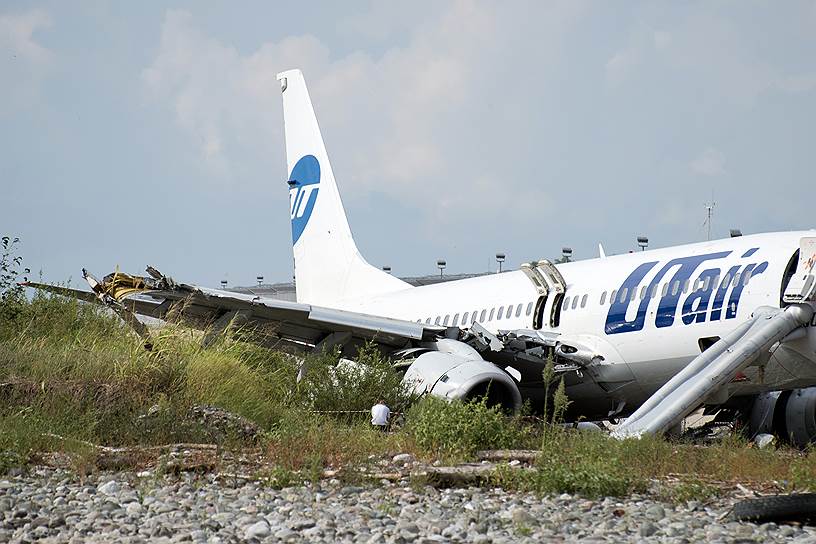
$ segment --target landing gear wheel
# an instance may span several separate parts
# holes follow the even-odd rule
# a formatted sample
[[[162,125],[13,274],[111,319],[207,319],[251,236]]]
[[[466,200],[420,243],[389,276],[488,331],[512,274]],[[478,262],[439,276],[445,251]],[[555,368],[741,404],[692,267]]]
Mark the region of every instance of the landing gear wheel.
[[[795,521],[800,522],[809,520],[816,521],[816,493],[794,494],[770,496],[753,499],[744,500],[735,504],[729,515],[731,519],[742,521],[758,522],[783,521]]]

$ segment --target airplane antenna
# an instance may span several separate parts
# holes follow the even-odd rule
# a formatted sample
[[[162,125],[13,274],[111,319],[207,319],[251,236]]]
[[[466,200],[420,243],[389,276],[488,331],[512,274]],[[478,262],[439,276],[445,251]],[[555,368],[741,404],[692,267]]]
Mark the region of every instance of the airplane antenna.
[[[712,199],[710,203],[705,203],[706,213],[706,219],[703,224],[703,225],[707,227],[707,240],[711,241],[711,229],[713,210],[717,203],[713,201],[713,194]]]

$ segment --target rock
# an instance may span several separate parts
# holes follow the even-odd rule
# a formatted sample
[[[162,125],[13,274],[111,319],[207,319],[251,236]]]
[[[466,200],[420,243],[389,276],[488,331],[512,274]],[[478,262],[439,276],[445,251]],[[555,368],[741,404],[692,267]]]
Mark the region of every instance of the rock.
[[[271,530],[269,524],[265,520],[261,520],[251,525],[245,529],[244,534],[244,538],[248,540],[251,539],[262,539],[271,534]]]
[[[218,407],[207,405],[196,405],[189,410],[188,417],[193,420],[215,432],[222,435],[235,435],[243,439],[254,440],[259,436],[261,429],[253,422],[241,416]]]
[[[658,528],[652,521],[647,520],[642,523],[639,529],[639,535],[642,537],[647,537],[651,536],[657,532]]]
[[[778,534],[784,538],[789,538],[795,535],[795,530],[791,527],[786,525],[781,527]]]
[[[120,488],[119,483],[114,480],[112,480],[103,484],[97,488],[97,491],[102,494],[109,496],[114,495],[119,492]]]
[[[414,458],[412,454],[406,453],[396,454],[392,459],[392,462],[396,464],[401,464],[413,462]]]
[[[287,541],[297,536],[297,533],[292,530],[288,528],[282,528],[275,533],[275,538],[281,541]]]
[[[520,508],[516,508],[512,511],[511,518],[514,524],[522,526],[530,526],[536,523],[536,518],[529,513],[526,509]]]
[[[654,505],[645,510],[645,517],[650,520],[655,521],[659,521],[665,518],[665,509],[660,505]]]
[[[142,505],[137,502],[129,502],[125,508],[127,514],[132,517],[137,517],[142,513],[143,509]]]

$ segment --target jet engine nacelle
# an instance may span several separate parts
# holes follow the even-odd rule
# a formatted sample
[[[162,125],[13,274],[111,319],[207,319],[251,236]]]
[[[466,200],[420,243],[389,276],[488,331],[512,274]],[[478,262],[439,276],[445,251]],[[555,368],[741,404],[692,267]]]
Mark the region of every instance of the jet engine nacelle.
[[[518,387],[511,376],[493,363],[484,360],[476,350],[464,343],[449,339],[442,339],[427,347],[434,350],[421,353],[408,368],[403,379],[417,394],[429,394],[443,398],[466,401],[486,395],[488,405],[499,405],[506,409],[516,411],[520,409],[522,402]]]
[[[773,433],[789,441],[795,446],[804,447],[811,443],[816,442],[816,387],[810,387],[781,392],[777,391],[759,394],[754,402],[749,419],[749,431],[752,436],[761,433]]]

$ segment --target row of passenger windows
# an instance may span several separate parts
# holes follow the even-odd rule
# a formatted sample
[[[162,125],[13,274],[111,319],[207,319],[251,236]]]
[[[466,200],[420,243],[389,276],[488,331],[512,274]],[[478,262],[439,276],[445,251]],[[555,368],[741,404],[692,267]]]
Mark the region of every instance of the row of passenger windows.
[[[472,312],[457,313],[453,315],[452,321],[450,314],[443,316],[429,317],[425,319],[425,324],[430,324],[446,326],[464,326],[479,322],[481,323],[494,320],[508,319],[512,317],[520,317],[523,311],[527,317],[532,314],[534,302],[529,302],[525,309],[523,303],[495,308],[476,310]],[[421,323],[421,318],[416,322]]]
[[[444,316],[429,317],[425,319],[425,323],[446,326],[465,326],[477,322],[486,322],[511,318],[513,316],[520,317],[523,310],[526,317],[532,314],[534,302],[529,302],[524,310],[524,303],[487,309],[454,314],[452,320],[450,314]],[[661,297],[666,297],[670,292],[672,296],[691,291],[701,290],[706,291],[719,285],[720,276],[708,276],[704,279],[697,278],[692,286],[689,279],[682,283],[678,280],[663,284],[661,291]],[[633,301],[638,297],[637,289],[624,287],[619,291],[613,289],[609,295],[608,303],[612,304],[616,301],[622,303],[628,300]],[[751,277],[751,271],[747,269],[744,273],[726,274],[720,287],[737,286],[741,282],[743,286],[747,285]],[[588,294],[570,296],[565,296],[562,305],[562,311],[573,310],[586,307],[588,300]],[[648,287],[644,285],[640,289],[639,296],[640,300],[657,296],[659,286],[654,284],[647,294]],[[600,296],[599,305],[607,304],[607,291],[603,291]],[[418,324],[423,321],[418,319]]]
[[[708,275],[705,279],[697,278],[692,286],[689,279],[682,283],[678,280],[663,284],[661,291],[661,297],[666,297],[670,292],[673,297],[681,292],[685,294],[691,291],[703,290],[708,291],[711,287],[719,285],[720,275],[712,277]],[[612,305],[615,301],[622,303],[628,300],[633,302],[638,296],[637,288],[630,289],[625,287],[619,291],[614,289],[609,296],[608,303]],[[741,274],[726,274],[720,287],[724,288],[730,285],[736,287],[739,283],[746,287],[751,277],[751,271],[749,270]],[[588,295],[566,296],[563,301],[562,310],[573,310],[586,307]],[[647,286],[640,287],[639,300],[657,297],[658,285],[654,285],[647,294]],[[603,291],[600,296],[599,305],[607,304],[607,292]]]

